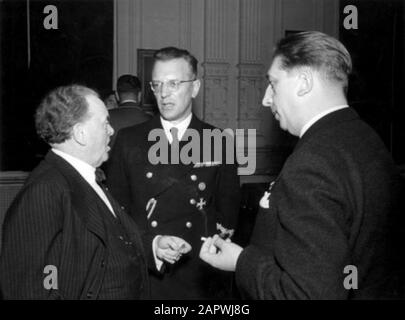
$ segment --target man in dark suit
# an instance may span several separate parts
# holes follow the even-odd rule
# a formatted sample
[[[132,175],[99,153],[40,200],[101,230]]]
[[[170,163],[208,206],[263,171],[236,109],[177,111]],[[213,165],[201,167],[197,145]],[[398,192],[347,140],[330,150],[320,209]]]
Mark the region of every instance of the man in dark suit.
[[[399,193],[399,178],[393,162],[383,143],[375,132],[361,120],[355,111],[348,106],[345,94],[352,66],[350,56],[346,49],[338,40],[319,32],[302,32],[283,39],[278,43],[272,64],[268,72],[269,85],[263,100],[263,105],[270,108],[283,129],[300,138],[293,153],[287,160],[281,172],[259,203],[261,207],[249,246],[244,249],[233,243],[223,241],[217,237],[207,239],[201,248],[200,257],[213,266],[224,270],[235,271],[237,285],[243,297],[253,299],[317,299],[394,298],[399,296],[396,287],[398,280],[395,268],[393,239],[397,198]]]
[[[197,77],[197,60],[186,50],[170,47],[156,51],[152,76],[151,87],[157,99],[160,115],[145,123],[121,130],[118,134],[109,165],[107,179],[109,185],[113,193],[128,210],[139,226],[145,231],[155,235],[169,233],[183,238],[190,243],[194,250],[184,257],[175,266],[167,266],[164,276],[151,273],[151,297],[155,299],[205,299],[230,298],[231,278],[203,263],[198,257],[202,237],[209,236],[221,231],[223,236],[231,236],[236,223],[239,206],[239,182],[236,163],[225,164],[226,158],[203,157],[203,130],[211,131],[214,127],[198,119],[192,112],[192,100],[198,93],[201,84]],[[192,141],[200,152],[200,156],[195,156],[192,162],[184,163],[173,150],[180,151],[186,145]],[[163,159],[160,164],[155,162],[153,150],[157,142],[163,146],[160,156],[170,155],[170,159]],[[161,133],[159,142],[150,137],[155,133]],[[197,134],[196,140],[189,140],[191,132]],[[164,152],[165,145],[170,152]]]
[[[147,272],[147,265],[154,269],[164,260],[173,263],[184,253],[192,248],[181,238],[165,236],[153,238],[141,235],[135,223],[121,208],[98,178],[97,167],[108,158],[109,140],[114,131],[109,124],[107,109],[96,92],[83,86],[73,85],[55,89],[44,98],[36,113],[36,126],[38,134],[52,147],[45,158],[33,172],[7,212],[4,223],[4,232],[2,253],[0,257],[0,287],[3,298],[8,299],[140,299],[149,297],[149,284]]]
[[[119,77],[117,81],[118,107],[109,111],[111,125],[116,132],[111,139],[111,147],[113,145],[116,135],[120,129],[141,123],[151,119],[151,115],[145,113],[141,106],[141,83],[138,77],[128,74],[126,74]]]

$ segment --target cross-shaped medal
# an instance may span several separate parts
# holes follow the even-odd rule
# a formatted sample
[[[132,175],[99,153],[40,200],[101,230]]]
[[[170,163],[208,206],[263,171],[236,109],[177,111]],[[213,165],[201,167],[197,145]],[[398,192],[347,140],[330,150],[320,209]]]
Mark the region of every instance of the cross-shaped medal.
[[[206,206],[206,201],[202,198],[200,198],[200,200],[196,205],[199,210],[202,210],[204,206],[205,204]]]

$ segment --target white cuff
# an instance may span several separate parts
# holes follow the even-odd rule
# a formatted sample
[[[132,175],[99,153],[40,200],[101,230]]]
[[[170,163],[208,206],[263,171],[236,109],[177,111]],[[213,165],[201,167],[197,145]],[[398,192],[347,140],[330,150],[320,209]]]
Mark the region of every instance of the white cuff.
[[[164,262],[158,258],[156,254],[157,248],[157,242],[161,236],[160,234],[153,239],[152,245],[152,249],[155,263],[156,267],[156,268],[159,272]]]

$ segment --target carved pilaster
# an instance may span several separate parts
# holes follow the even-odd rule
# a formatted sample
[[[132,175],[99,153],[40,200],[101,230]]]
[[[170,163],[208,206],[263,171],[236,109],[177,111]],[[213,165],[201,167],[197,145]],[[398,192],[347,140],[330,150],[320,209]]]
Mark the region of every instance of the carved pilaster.
[[[228,22],[227,5],[226,7],[228,1],[224,0],[207,0],[206,3],[206,44],[205,53],[206,61],[215,62],[223,62],[227,60],[227,28]]]
[[[261,48],[262,44],[262,35],[261,6],[261,0],[241,0],[240,21],[240,61],[244,63],[247,62],[255,62],[253,63],[261,62],[262,56]]]
[[[259,108],[261,105],[262,97],[264,90],[264,64],[240,64],[239,67],[240,74],[239,81],[239,90],[240,94],[239,105],[239,119],[242,120],[257,119],[259,115]]]
[[[262,13],[263,9],[263,4],[262,0],[241,0],[240,7],[240,62],[238,65],[238,89],[239,95],[238,108],[238,123],[240,128],[257,128],[257,145],[265,145],[265,138],[260,130],[261,118],[261,103],[263,96],[265,83],[264,82],[265,67],[263,63],[262,41],[263,35]]]
[[[191,30],[192,28],[191,23],[192,19],[191,14],[191,0],[180,0],[179,3],[180,7],[179,14],[180,14],[179,33],[180,38],[179,41],[181,47],[186,48],[191,48]]]
[[[229,64],[225,63],[204,63],[205,75],[204,79],[205,81],[205,119],[206,121],[222,128],[226,128],[229,121],[229,116],[227,111],[228,101],[229,69]]]

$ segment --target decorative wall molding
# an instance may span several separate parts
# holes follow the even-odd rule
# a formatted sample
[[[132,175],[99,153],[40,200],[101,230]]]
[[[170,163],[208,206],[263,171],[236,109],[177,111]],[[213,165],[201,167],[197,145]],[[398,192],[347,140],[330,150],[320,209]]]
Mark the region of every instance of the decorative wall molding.
[[[205,62],[226,62],[228,57],[227,45],[228,31],[229,11],[227,7],[228,0],[206,0],[205,13],[205,18],[206,22],[205,29],[206,36],[205,37],[206,42],[205,45]]]
[[[275,42],[284,36],[286,30],[320,30],[338,36],[339,1],[333,0],[169,0],[115,0],[116,17],[115,30],[116,42],[114,76],[129,72],[137,74],[137,48],[157,49],[167,45],[179,46],[187,49],[199,59],[202,84],[199,94],[193,103],[193,110],[202,119],[220,128],[256,128],[257,164],[258,173],[265,174],[276,172],[285,157],[286,151],[291,148],[285,134],[280,129],[268,110],[264,110],[261,103],[267,84],[264,77],[270,62]]]
[[[179,26],[179,35],[180,37],[179,42],[181,47],[186,48],[191,48],[191,34],[192,26],[191,24],[192,20],[192,16],[191,5],[192,1],[188,0],[180,0],[180,7],[179,11],[180,15]]]
[[[260,115],[260,110],[259,110],[263,96],[264,87],[263,82],[263,77],[254,77],[250,76],[248,77],[240,77],[239,82],[239,116],[238,121],[244,120],[257,119]]]
[[[262,26],[261,11],[262,7],[261,4],[261,0],[241,0],[240,11],[240,62],[247,62],[260,63],[262,60]]]
[[[245,63],[238,65],[239,71],[239,114],[238,121],[247,120],[258,119],[260,115],[259,106],[260,108],[264,89],[264,79],[263,75],[264,65],[261,63],[249,64]]]
[[[205,77],[224,77],[228,78],[229,76],[230,63],[208,62],[204,62],[203,65],[205,72]]]
[[[205,112],[205,120],[221,127],[222,128],[228,127],[229,119],[229,115],[227,111],[228,101],[229,71],[230,65],[227,63],[204,63],[205,74],[204,78],[205,92],[204,90]]]
[[[0,171],[0,185],[5,186],[5,185],[10,186],[19,186],[23,185],[27,178],[29,174],[29,172],[21,171]]]

